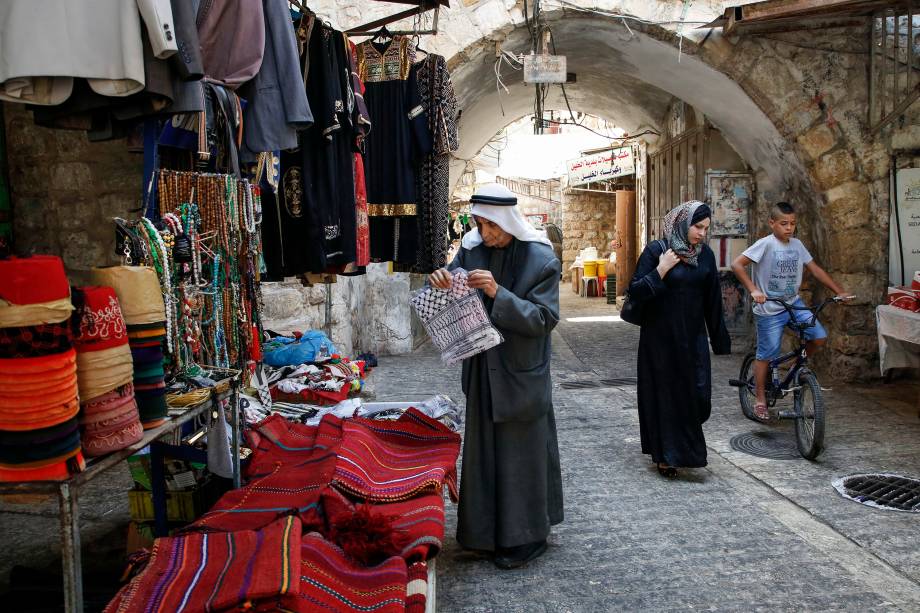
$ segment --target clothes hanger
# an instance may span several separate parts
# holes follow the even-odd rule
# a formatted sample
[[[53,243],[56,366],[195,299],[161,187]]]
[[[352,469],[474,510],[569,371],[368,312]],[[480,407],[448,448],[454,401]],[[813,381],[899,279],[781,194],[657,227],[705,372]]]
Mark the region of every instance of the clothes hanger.
[[[385,25],[379,29],[375,35],[371,40],[374,42],[378,41],[378,39],[382,39],[381,42],[384,42],[388,40],[392,40],[393,36],[390,32]]]
[[[413,42],[415,47],[416,53],[424,53],[426,57],[430,54],[420,46],[421,39],[421,35],[416,32]]]

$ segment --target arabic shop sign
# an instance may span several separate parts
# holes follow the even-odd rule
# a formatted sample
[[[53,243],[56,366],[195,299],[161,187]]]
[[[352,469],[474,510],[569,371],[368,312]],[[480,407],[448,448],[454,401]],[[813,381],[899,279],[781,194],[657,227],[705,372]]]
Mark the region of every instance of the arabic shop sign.
[[[909,285],[916,271],[920,271],[920,168],[906,168],[897,170],[898,198],[896,212],[892,206],[890,225],[891,238],[890,243],[890,280],[893,285]],[[902,257],[904,266],[902,276],[901,265]],[[900,237],[897,236],[900,229]]]
[[[569,185],[574,186],[610,179],[635,173],[635,165],[632,147],[625,147],[583,157],[567,162]]]

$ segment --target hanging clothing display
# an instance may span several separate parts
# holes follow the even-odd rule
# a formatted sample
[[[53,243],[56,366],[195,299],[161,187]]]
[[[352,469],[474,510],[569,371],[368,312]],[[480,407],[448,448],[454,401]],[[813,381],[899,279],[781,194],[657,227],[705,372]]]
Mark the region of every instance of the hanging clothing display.
[[[150,20],[146,32],[155,42],[158,57],[167,57],[177,49],[168,29],[172,28],[172,16],[168,6],[154,7],[155,0],[142,0],[137,3],[118,0],[94,0],[92,8],[77,6],[68,0],[8,0],[0,4],[0,57],[4,58],[0,71],[0,100],[43,105],[57,105],[70,98],[76,78],[85,78],[93,91],[105,96],[121,97],[140,92],[145,84],[143,48],[141,40],[141,6],[144,20]],[[35,44],[45,40],[49,44]]]
[[[244,116],[244,137],[240,155],[243,162],[253,162],[261,152],[276,151],[298,147],[298,131],[308,128],[313,123],[313,117],[300,76],[300,66],[296,39],[288,2],[284,0],[262,0],[265,23],[265,49],[260,69],[256,75],[240,89],[241,96],[247,100]]]
[[[349,56],[352,93],[354,97],[354,109],[352,113],[352,123],[355,139],[354,166],[355,189],[356,229],[356,256],[355,265],[359,267],[366,267],[370,262],[370,231],[366,182],[364,163],[365,140],[372,127],[371,119],[364,99],[365,87],[358,73],[357,62],[357,46],[349,40],[347,44],[350,52]]]
[[[415,272],[427,274],[445,266],[447,262],[449,205],[449,175],[450,153],[459,150],[458,105],[444,56],[430,54],[413,68],[417,73],[417,80],[420,98],[426,109],[428,127],[432,140],[432,151],[422,159],[418,173],[418,209],[419,243]]]
[[[270,220],[264,233],[269,279],[300,275],[309,272],[319,273],[354,262],[356,257],[356,225],[352,114],[354,103],[351,88],[349,53],[343,34],[322,23],[312,15],[305,15],[297,25],[298,40],[302,43],[301,62],[308,101],[314,117],[314,124],[299,135],[299,149],[281,152],[281,180],[277,197],[266,197],[266,218]]]
[[[357,46],[358,75],[366,88],[364,97],[374,128],[366,138],[365,170],[370,221],[371,255],[374,260],[397,262],[415,266],[419,240],[416,216],[418,212],[417,161],[431,150],[431,139],[416,83],[417,73],[412,68],[415,58],[415,47],[408,37],[396,36],[386,43],[367,41]]]

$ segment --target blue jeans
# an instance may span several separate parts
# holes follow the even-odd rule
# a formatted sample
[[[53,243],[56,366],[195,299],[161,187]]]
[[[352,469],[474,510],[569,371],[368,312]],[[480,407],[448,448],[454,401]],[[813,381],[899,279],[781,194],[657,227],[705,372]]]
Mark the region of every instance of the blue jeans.
[[[791,319],[788,311],[784,310],[776,315],[755,315],[757,331],[757,337],[756,360],[769,360],[779,355],[781,350],[781,346],[784,329]],[[805,329],[805,340],[815,340],[827,338],[827,334],[820,322],[816,320],[813,326]],[[808,310],[793,310],[796,322],[808,322],[814,314]],[[792,304],[796,306],[805,306],[801,299]]]

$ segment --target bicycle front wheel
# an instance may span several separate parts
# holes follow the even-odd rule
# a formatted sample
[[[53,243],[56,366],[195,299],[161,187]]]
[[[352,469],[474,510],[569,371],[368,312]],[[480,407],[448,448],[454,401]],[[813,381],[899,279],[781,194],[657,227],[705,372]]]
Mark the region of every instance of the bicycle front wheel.
[[[823,448],[825,425],[825,410],[821,388],[814,374],[806,371],[799,376],[799,388],[794,395],[796,418],[795,426],[797,447],[801,455],[806,459],[813,460],[819,455]]]
[[[745,417],[753,421],[759,422],[754,413],[754,408],[756,401],[756,397],[754,391],[754,371],[755,355],[752,353],[746,356],[743,361],[739,376],[739,380],[747,385],[739,387],[739,398],[742,411]]]

